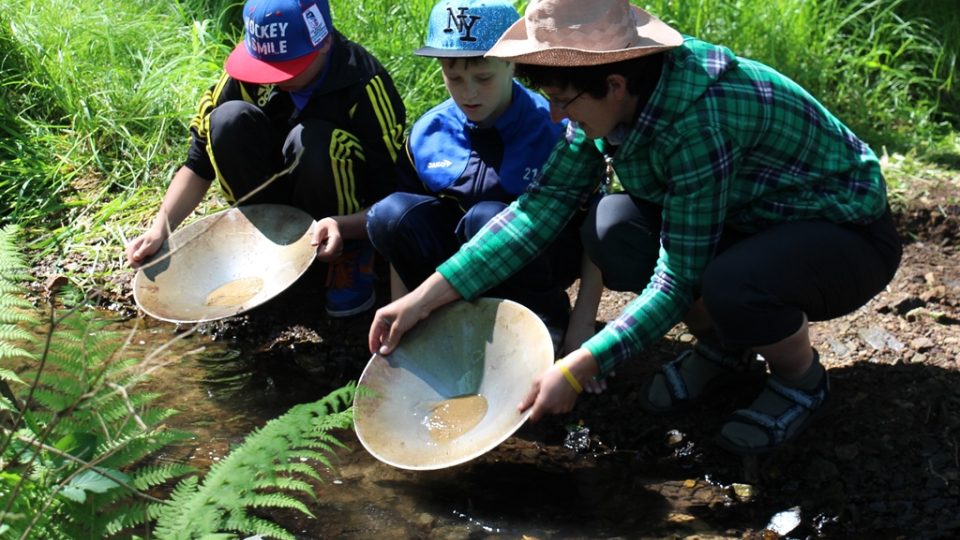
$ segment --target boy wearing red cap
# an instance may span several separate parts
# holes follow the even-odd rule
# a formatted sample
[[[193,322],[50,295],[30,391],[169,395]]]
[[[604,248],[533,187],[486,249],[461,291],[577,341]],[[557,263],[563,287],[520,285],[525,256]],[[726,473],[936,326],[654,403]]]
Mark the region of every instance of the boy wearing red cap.
[[[365,238],[365,209],[395,189],[394,167],[401,149],[405,122],[405,107],[390,77],[375,57],[334,29],[327,0],[248,0],[243,8],[244,38],[227,59],[224,75],[203,96],[190,126],[191,142],[184,165],[175,174],[151,228],[126,246],[127,262],[136,267],[155,253],[170,233],[196,208],[215,178],[229,202],[289,204],[309,212],[315,220],[311,232],[319,260],[330,263],[326,307],[330,316],[341,317],[362,313],[374,304],[372,248]],[[275,181],[265,182],[283,171]]]

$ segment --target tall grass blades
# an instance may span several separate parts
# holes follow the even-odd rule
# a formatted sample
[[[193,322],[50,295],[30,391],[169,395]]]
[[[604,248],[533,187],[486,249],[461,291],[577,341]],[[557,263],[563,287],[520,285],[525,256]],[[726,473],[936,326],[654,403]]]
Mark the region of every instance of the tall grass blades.
[[[6,173],[0,180],[5,206],[19,186],[42,179],[47,198],[32,206],[45,209],[45,216],[66,206],[83,206],[146,182],[152,182],[157,171],[169,169],[171,161],[179,160],[186,125],[200,91],[218,72],[225,47],[221,34],[210,35],[211,20],[188,19],[192,14],[175,1],[67,0],[59,2],[35,2],[27,0],[5,0],[0,35],[0,58],[5,58],[0,98],[11,105],[2,110],[6,125],[19,126],[16,138],[27,143],[18,148],[7,142],[0,150],[6,156],[37,157],[36,162],[20,164],[19,171],[5,162]],[[23,222],[37,217],[22,198],[8,219]],[[43,193],[44,189],[32,189],[31,194]]]
[[[943,62],[938,67],[936,74],[941,93],[941,110],[946,118],[952,122],[955,127],[960,128],[960,81],[957,76],[960,71],[960,0],[912,0],[898,4],[896,11],[907,20],[921,19],[927,21],[943,41],[945,57]]]
[[[447,98],[440,73],[439,65],[436,60],[412,55],[413,51],[421,46],[426,36],[428,18],[435,0],[410,0],[402,2],[391,0],[366,0],[362,1],[332,0],[331,5],[332,17],[337,28],[349,38],[361,44],[377,57],[391,75],[407,107],[408,125],[432,106]]]
[[[836,33],[825,32],[823,41],[826,45],[822,53],[825,58],[837,58],[837,65],[824,67],[825,77],[820,79],[822,92],[832,88],[831,99],[840,113],[850,117],[852,126],[875,144],[885,144],[902,151],[916,143],[916,133],[923,133],[929,141],[938,127],[934,123],[939,103],[939,91],[936,74],[945,60],[943,45],[925,21],[906,21],[897,14],[896,9],[902,2],[875,0],[864,4],[835,2],[833,6],[826,3],[820,8],[824,18],[829,14],[840,19]]]
[[[0,222],[35,220],[59,209],[45,204],[52,199],[47,193],[59,191],[59,186],[51,184],[49,163],[54,162],[54,156],[40,141],[42,133],[30,128],[25,120],[24,115],[34,102],[42,98],[38,96],[31,96],[25,84],[25,75],[28,71],[28,62],[17,46],[6,12],[0,11]]]
[[[947,58],[938,35],[925,20],[905,20],[897,13],[907,2],[900,0],[875,0],[864,2],[849,0],[772,0],[765,2],[710,0],[683,1],[660,0],[646,3],[651,11],[664,17],[682,32],[730,47],[735,53],[764,62],[794,79],[822,101],[875,148],[884,145],[901,150],[928,145],[941,135],[942,126],[937,125],[939,73]]]

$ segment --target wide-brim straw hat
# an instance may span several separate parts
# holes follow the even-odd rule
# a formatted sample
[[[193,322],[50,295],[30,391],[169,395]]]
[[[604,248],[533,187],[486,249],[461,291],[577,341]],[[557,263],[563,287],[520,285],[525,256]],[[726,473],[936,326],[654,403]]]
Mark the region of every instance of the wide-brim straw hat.
[[[652,54],[679,46],[684,39],[679,32],[649,13],[632,5],[626,0],[532,0],[521,19],[509,27],[485,56],[500,58],[518,63],[551,66],[582,66],[606,64]]]

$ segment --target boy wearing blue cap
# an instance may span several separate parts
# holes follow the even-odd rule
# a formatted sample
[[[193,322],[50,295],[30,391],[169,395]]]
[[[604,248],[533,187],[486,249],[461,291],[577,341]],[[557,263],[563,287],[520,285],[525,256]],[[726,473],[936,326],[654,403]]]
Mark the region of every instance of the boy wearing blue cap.
[[[315,220],[311,232],[319,260],[329,263],[326,310],[330,316],[341,317],[362,313],[374,305],[373,254],[364,226],[366,208],[396,188],[395,166],[402,150],[406,111],[390,77],[375,57],[334,29],[327,0],[248,0],[243,7],[244,40],[231,52],[220,80],[203,95],[190,128],[192,139],[185,163],[174,176],[151,228],[126,246],[127,262],[136,267],[156,252],[170,233],[198,206],[215,177],[229,202],[290,204],[309,212]],[[266,181],[283,172],[275,181]]]
[[[409,174],[401,176],[398,190],[371,207],[366,224],[372,244],[391,264],[394,271],[394,297],[417,286],[445,260],[512,203],[534,181],[554,146],[560,141],[564,125],[550,121],[547,100],[513,80],[513,63],[481,57],[519,16],[512,4],[499,0],[441,0],[431,11],[426,44],[414,54],[438,59],[450,98],[425,113],[413,126],[405,148]],[[559,335],[567,330],[570,308],[565,289],[578,275],[581,250],[575,222],[570,223],[559,242],[487,295],[516,300],[542,315],[559,345]],[[584,331],[570,333],[582,340],[592,335],[597,299],[583,318]]]

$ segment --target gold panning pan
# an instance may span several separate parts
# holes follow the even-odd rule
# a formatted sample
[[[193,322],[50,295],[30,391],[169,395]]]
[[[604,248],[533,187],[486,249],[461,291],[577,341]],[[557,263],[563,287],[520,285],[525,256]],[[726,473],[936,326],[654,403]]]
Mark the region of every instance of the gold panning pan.
[[[309,214],[294,207],[272,204],[259,204],[233,208],[202,218],[174,232],[155,255],[138,270],[133,283],[134,297],[138,306],[153,318],[174,322],[194,322],[209,321],[240,314],[273,298],[294,283],[308,268],[315,258],[316,248],[310,245],[309,229],[313,221]]]
[[[528,417],[530,411],[520,414],[516,408],[530,389],[535,377],[551,366],[554,358],[553,346],[548,330],[540,319],[526,307],[508,300],[481,298],[472,302],[460,301],[437,310],[405,335],[397,349],[387,357],[376,354],[370,360],[360,378],[354,405],[355,428],[359,439],[368,452],[381,461],[398,468],[416,470],[440,469],[468,461],[494,448],[516,431]]]

